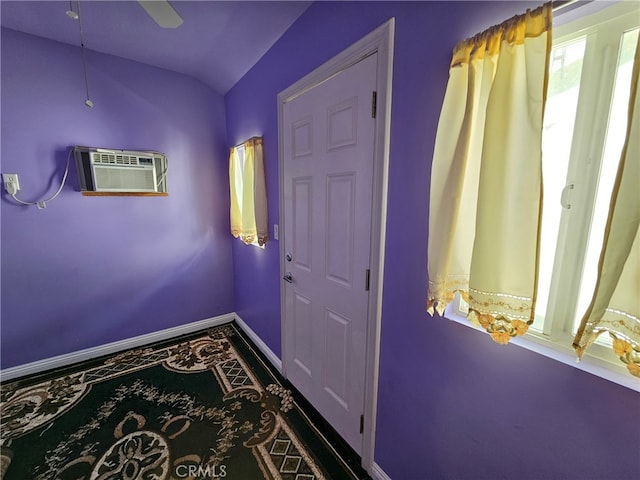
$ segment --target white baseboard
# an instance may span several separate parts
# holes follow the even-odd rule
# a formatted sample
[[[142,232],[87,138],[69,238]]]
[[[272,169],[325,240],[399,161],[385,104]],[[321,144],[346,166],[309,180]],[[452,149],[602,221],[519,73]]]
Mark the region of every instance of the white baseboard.
[[[278,372],[282,373],[282,364],[281,360],[266,344],[248,325],[239,315],[235,314],[235,318],[236,322],[242,330],[255,344],[261,352],[265,355],[272,365],[276,368]]]
[[[6,369],[0,371],[0,380],[5,381],[24,376],[36,374],[54,368],[58,368],[106,355],[179,336],[230,322],[238,317],[234,313],[230,313],[190,323],[143,335],[69,353]]]
[[[374,462],[372,467],[371,472],[369,472],[373,480],[391,480],[391,479],[378,464]]]

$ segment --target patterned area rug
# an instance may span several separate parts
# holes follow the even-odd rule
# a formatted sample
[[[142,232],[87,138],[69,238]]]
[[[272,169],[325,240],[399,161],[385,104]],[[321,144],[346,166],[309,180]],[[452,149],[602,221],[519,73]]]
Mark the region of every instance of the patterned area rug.
[[[77,480],[81,479],[110,480],[202,479],[225,478],[242,480],[265,479],[303,480],[368,478],[363,472],[351,467],[315,429],[281,381],[256,354],[250,343],[232,323],[172,341],[133,350],[39,378],[16,381],[2,385],[0,398],[1,434],[0,480]]]

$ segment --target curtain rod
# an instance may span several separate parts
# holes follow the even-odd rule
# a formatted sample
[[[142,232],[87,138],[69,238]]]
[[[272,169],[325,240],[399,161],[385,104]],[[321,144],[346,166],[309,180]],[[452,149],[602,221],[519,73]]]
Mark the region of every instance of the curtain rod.
[[[590,3],[594,0],[579,2],[579,0],[555,0],[551,2],[552,4],[552,10],[555,12],[566,9],[568,7],[572,7],[568,10],[573,10],[573,9],[581,6],[588,3]]]
[[[261,136],[254,136],[238,144],[231,148],[237,148],[244,147],[245,144],[254,140],[260,143],[262,143],[263,137]]]

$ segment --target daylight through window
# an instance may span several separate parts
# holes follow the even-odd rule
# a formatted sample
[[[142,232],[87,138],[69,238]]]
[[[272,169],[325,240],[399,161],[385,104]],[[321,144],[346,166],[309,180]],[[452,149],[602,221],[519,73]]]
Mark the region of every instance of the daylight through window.
[[[543,178],[544,192],[537,299],[534,322],[529,329],[528,337],[536,337],[565,347],[570,345],[593,295],[611,195],[626,134],[631,77],[636,46],[640,29],[637,5],[617,4],[588,18],[584,18],[554,29],[543,131]],[[620,362],[610,349],[611,341],[608,335],[602,335],[588,353],[611,363],[611,368],[620,369]],[[453,312],[465,315],[466,304],[459,296]]]

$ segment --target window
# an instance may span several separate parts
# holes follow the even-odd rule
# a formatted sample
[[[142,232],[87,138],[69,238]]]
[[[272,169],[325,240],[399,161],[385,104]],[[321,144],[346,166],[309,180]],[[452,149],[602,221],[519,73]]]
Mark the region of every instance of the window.
[[[640,23],[636,4],[615,4],[596,14],[554,29],[543,132],[543,170],[544,192],[537,302],[534,321],[524,339],[562,351],[576,359],[571,344],[581,320],[591,301],[596,281],[598,264],[612,190],[626,133],[631,76]],[[629,376],[610,348],[611,341],[607,335],[601,335],[585,356],[591,362],[607,369]],[[451,314],[466,315],[466,303],[459,297],[453,305]]]
[[[268,239],[267,222],[267,205],[263,158],[262,137],[253,137],[242,144],[231,148],[229,163],[230,197],[230,228],[233,236],[242,240],[245,244],[263,247]]]

